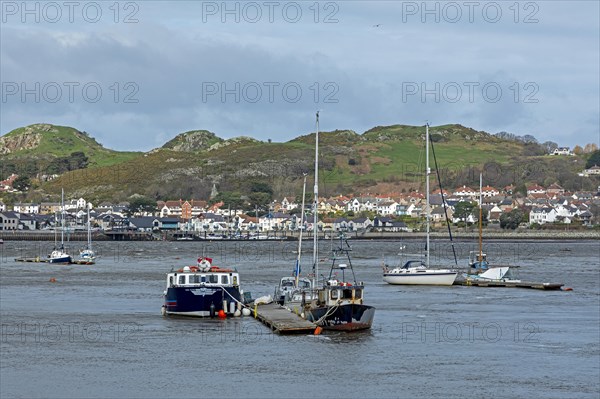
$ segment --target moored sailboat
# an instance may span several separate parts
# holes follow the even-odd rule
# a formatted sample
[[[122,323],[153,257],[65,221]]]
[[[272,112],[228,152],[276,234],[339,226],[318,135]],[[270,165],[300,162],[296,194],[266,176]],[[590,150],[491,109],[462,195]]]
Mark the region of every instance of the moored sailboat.
[[[58,222],[55,214],[55,245],[53,250],[48,256],[47,262],[55,264],[68,264],[72,263],[72,257],[67,252],[64,245],[65,217],[64,219],[64,190],[61,190],[61,240],[60,247],[58,247],[57,242],[57,236],[56,231]]]
[[[87,244],[85,248],[80,250],[79,259],[80,262],[88,264],[92,264],[95,263],[96,257],[96,253],[92,247],[91,231],[90,214],[90,207],[88,203],[87,208]]]
[[[389,284],[400,285],[452,285],[457,277],[458,272],[448,269],[430,269],[430,220],[431,216],[430,203],[430,197],[429,176],[431,172],[429,165],[429,126],[427,123],[426,128],[426,224],[426,254],[425,261],[421,260],[410,260],[400,267],[390,269],[384,266],[383,276],[383,280]]]

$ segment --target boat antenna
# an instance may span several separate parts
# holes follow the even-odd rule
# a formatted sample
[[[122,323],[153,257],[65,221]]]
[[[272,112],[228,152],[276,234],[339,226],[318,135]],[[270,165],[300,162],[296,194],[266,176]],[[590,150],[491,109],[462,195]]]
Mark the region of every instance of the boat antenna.
[[[319,141],[319,110],[316,113],[316,123],[315,146],[315,162],[314,193],[313,216],[313,290],[316,286],[316,282],[318,282],[318,174],[319,166],[318,157],[319,153],[318,149]],[[316,277],[317,281],[314,281]]]
[[[295,276],[295,286],[297,287],[299,284],[299,277],[301,270],[301,264],[300,264],[302,249],[302,242],[304,223],[304,214],[305,202],[306,188],[306,184],[308,173],[303,173],[304,182],[303,183],[303,187],[301,207],[300,230],[299,235],[298,252],[296,261]]]
[[[456,267],[458,265],[456,251],[454,245],[453,238],[451,230],[450,223],[448,216],[447,209],[448,208],[445,197],[444,198],[442,183],[436,156],[435,153],[434,145],[433,141],[430,136],[431,147],[436,173],[437,178],[440,190],[440,194],[442,198],[443,207],[445,216],[446,223],[449,235],[449,237],[453,253]]]

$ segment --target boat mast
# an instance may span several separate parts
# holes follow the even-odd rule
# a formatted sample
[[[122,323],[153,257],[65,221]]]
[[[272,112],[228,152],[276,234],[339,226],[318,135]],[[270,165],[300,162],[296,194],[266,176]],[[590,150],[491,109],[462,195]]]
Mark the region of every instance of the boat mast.
[[[313,219],[313,290],[316,286],[316,282],[318,282],[318,174],[319,166],[318,157],[319,153],[318,149],[319,141],[319,113],[317,110],[316,117],[316,124],[315,147],[315,166],[314,189]]]
[[[430,188],[429,177],[430,173],[429,160],[429,125],[427,122],[426,127],[426,267],[429,268],[430,262],[430,197]]]
[[[303,174],[304,178],[303,189],[301,210],[300,229],[299,236],[298,251],[296,263],[295,276],[295,284],[297,288],[299,281],[300,267],[300,263],[302,247],[302,242],[304,222],[304,210],[305,204],[306,184],[308,173]]]
[[[90,205],[88,202],[87,207],[87,223],[88,235],[87,233],[88,244],[87,246],[88,250],[91,250],[91,234],[90,215]]]
[[[61,188],[61,249],[65,248],[64,247],[64,231],[65,227],[64,208],[64,188]]]
[[[482,173],[480,173],[480,186],[479,207],[479,257],[480,267],[482,266],[481,264],[483,259],[482,248]]]

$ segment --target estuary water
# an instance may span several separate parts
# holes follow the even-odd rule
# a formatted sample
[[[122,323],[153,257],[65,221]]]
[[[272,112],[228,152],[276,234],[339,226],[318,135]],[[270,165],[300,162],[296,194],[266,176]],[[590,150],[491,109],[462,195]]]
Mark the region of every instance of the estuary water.
[[[510,288],[391,286],[381,281],[381,263],[394,265],[423,251],[421,241],[351,241],[353,262],[358,281],[366,282],[365,302],[377,308],[372,330],[366,332],[292,336],[277,336],[252,317],[206,320],[160,316],[166,271],[193,263],[199,255],[211,256],[217,266],[238,268],[243,288],[255,297],[272,294],[280,276],[290,274],[294,265],[296,242],[102,242],[95,244],[102,256],[96,265],[86,266],[14,262],[15,256],[46,256],[53,244],[34,242],[6,242],[0,246],[0,398],[181,398],[190,397],[263,398],[300,397],[355,398],[481,397],[492,398],[598,398],[600,394],[600,247],[599,241],[571,242],[548,241],[486,242],[484,249],[492,263],[517,266],[521,280],[563,283],[573,291],[546,291]],[[449,244],[435,241],[432,245],[431,264],[454,267],[453,252]],[[455,243],[459,265],[463,267],[475,243]],[[321,242],[320,273],[327,273],[330,242]],[[310,273],[311,253],[307,250],[303,258],[303,273]]]

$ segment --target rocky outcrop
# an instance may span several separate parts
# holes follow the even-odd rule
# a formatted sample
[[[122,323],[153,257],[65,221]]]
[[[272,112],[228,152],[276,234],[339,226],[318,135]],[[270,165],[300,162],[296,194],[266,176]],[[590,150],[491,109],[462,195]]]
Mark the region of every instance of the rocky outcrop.
[[[208,149],[212,145],[224,141],[213,133],[205,130],[199,130],[197,131],[191,131],[180,134],[165,144],[164,144],[162,148],[173,150],[173,151],[190,152],[200,151]]]
[[[33,149],[39,146],[44,132],[52,132],[57,130],[52,125],[46,124],[37,124],[25,127],[15,134],[0,137],[0,154],[9,154],[17,151]]]

